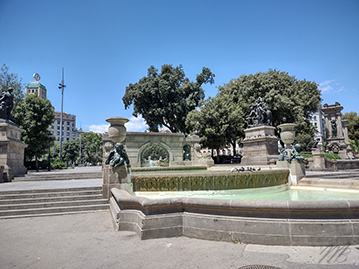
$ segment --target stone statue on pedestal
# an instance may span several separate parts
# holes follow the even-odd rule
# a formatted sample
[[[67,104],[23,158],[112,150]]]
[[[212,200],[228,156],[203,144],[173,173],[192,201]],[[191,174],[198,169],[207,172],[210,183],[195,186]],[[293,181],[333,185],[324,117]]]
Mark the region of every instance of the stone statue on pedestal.
[[[14,122],[13,117],[12,119],[11,112],[13,108],[14,104],[13,98],[14,100],[14,95],[12,94],[13,90],[13,88],[9,88],[7,92],[4,92],[0,94],[0,119],[5,119],[5,120]]]
[[[118,167],[123,165],[126,163],[129,168],[130,161],[126,152],[123,145],[120,143],[116,143],[114,147],[110,152],[106,160],[105,164],[109,164],[113,167]]]
[[[262,99],[260,96],[257,101],[250,107],[250,113],[248,117],[247,118],[247,122],[248,128],[255,127],[261,125],[265,125],[272,126],[272,113],[267,106],[263,104]]]

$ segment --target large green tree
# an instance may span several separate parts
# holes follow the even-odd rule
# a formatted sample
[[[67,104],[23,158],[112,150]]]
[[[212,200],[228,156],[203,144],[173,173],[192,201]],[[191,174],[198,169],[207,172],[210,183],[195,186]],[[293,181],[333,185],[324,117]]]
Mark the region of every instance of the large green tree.
[[[126,110],[133,104],[134,111],[133,116],[141,115],[149,126],[149,130],[155,132],[159,131],[159,127],[166,127],[172,132],[178,132],[187,133],[185,122],[188,113],[195,109],[204,98],[204,92],[201,86],[206,83],[214,83],[214,74],[207,68],[203,67],[202,72],[196,77],[196,81],[192,82],[186,77],[182,66],[174,67],[171,65],[163,65],[160,73],[154,66],[149,67],[147,76],[140,79],[137,83],[128,85],[123,100]]]
[[[102,146],[102,135],[97,133],[82,132],[81,137],[82,153],[84,157],[84,161],[87,162],[91,163],[95,165],[97,163],[102,163],[102,153],[103,155]],[[79,139],[81,138],[77,138],[75,142],[79,144]]]
[[[241,128],[245,123],[245,116],[241,110],[231,100],[228,95],[218,94],[216,97],[207,99],[203,104],[199,110],[195,110],[189,113],[186,122],[187,127],[195,133],[200,134],[202,145],[209,148],[218,150],[223,147],[230,144],[233,146],[234,152],[236,147],[237,138],[243,136],[243,128]]]
[[[75,163],[79,156],[79,142],[75,140],[71,140],[73,141],[66,141],[62,146],[62,157],[64,161],[68,163],[69,162],[73,164]]]
[[[50,125],[54,122],[54,112],[50,101],[40,98],[35,95],[30,95],[25,98],[23,102],[19,103],[15,109],[13,114],[16,121],[19,126],[24,130],[22,134],[22,139],[24,143],[28,145],[25,151],[25,156],[26,160],[31,161],[35,157],[36,164],[36,168],[38,171],[38,159],[47,151],[49,143],[49,129]]]
[[[9,68],[4,64],[3,64],[0,70],[0,93],[5,92],[10,88],[10,87],[14,89],[13,93],[14,97],[14,105],[15,107],[24,99],[22,79],[17,76],[19,75],[12,73],[9,72]]]
[[[226,144],[233,143],[236,139],[244,137],[244,129],[247,128],[246,119],[250,112],[250,107],[260,96],[272,113],[274,126],[287,122],[293,122],[306,127],[305,130],[300,128],[297,130],[299,133],[304,132],[311,135],[315,132],[315,128],[310,127],[307,120],[311,111],[315,111],[320,101],[320,91],[316,83],[304,80],[299,80],[285,72],[281,72],[277,70],[270,70],[264,73],[260,72],[255,74],[243,75],[219,87],[219,92],[216,97],[204,103],[200,110],[192,112],[187,121],[188,127],[192,131],[197,131],[201,137],[208,137],[208,129],[202,128],[197,129],[194,123],[196,119],[200,119],[210,110],[214,114],[216,110],[224,112],[216,122],[222,126],[220,135],[225,136]],[[214,104],[211,102],[222,103],[222,105]],[[214,107],[215,109],[206,108],[206,106]],[[205,117],[200,124],[204,124]],[[214,124],[209,122],[210,125]]]
[[[355,153],[358,153],[359,151],[359,115],[355,112],[349,112],[344,114],[344,118],[348,121],[348,132],[349,140],[351,144],[351,146]]]

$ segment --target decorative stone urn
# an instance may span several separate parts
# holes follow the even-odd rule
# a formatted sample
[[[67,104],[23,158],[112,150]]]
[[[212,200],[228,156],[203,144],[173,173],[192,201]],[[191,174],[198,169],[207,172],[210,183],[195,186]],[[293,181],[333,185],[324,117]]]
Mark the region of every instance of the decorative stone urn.
[[[290,145],[294,142],[295,138],[295,134],[294,127],[297,125],[293,123],[286,123],[278,126],[281,130],[280,137],[283,142],[284,142],[286,149],[290,149]]]
[[[127,190],[128,192],[132,192],[132,186],[130,176],[131,171],[129,162],[127,165],[122,165],[118,167],[113,167],[109,164],[104,165],[103,172],[103,197],[107,199],[111,199],[111,188],[118,188]],[[103,148],[104,152],[103,157],[103,165],[107,157],[116,144],[124,141],[126,137],[126,127],[123,125],[129,121],[127,118],[119,117],[111,117],[105,120],[110,123],[110,127],[108,129],[108,133],[103,134]]]
[[[111,117],[105,120],[110,123],[110,127],[108,129],[109,138],[114,142],[123,142],[126,137],[126,127],[123,125],[129,121],[127,118],[119,117]]]
[[[303,178],[305,175],[305,167],[304,163],[300,162],[299,161],[294,159],[295,160],[283,161],[278,161],[277,164],[277,168],[286,168],[290,169],[289,185],[298,185],[299,180]],[[292,156],[292,153],[291,144],[293,144],[295,139],[295,134],[294,127],[297,125],[293,123],[286,123],[278,126],[281,130],[280,137],[283,142],[284,142],[286,150],[288,154],[288,156]]]

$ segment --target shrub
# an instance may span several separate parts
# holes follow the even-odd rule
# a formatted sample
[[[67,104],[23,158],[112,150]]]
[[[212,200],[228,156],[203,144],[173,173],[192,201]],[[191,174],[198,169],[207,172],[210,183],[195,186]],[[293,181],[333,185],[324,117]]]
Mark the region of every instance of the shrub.
[[[60,158],[54,158],[56,159],[52,159],[51,162],[51,168],[54,169],[64,169],[66,165],[64,161],[60,160],[58,159]]]
[[[324,153],[324,157],[330,159],[341,159],[341,157],[334,153]]]

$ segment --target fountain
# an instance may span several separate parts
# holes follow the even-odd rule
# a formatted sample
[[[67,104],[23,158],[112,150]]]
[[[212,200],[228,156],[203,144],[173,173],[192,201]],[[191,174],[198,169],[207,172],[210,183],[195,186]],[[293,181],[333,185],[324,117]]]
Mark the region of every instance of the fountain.
[[[239,188],[245,189],[249,187],[251,192],[270,185],[275,189],[284,187],[289,177],[289,169],[283,169],[264,170],[253,172],[248,171],[235,173],[227,172],[207,173],[199,172],[181,172],[161,174],[154,172],[134,175],[130,176],[134,191],[165,191],[176,192],[176,197],[163,197],[154,199],[138,196],[124,189],[116,188],[111,188],[110,206],[113,219],[117,230],[124,230],[135,231],[141,239],[161,238],[183,236],[212,240],[229,241],[254,244],[277,245],[327,246],[359,244],[359,200],[318,201],[273,201],[226,199],[185,197],[181,191],[206,190],[225,192],[231,192]]]

